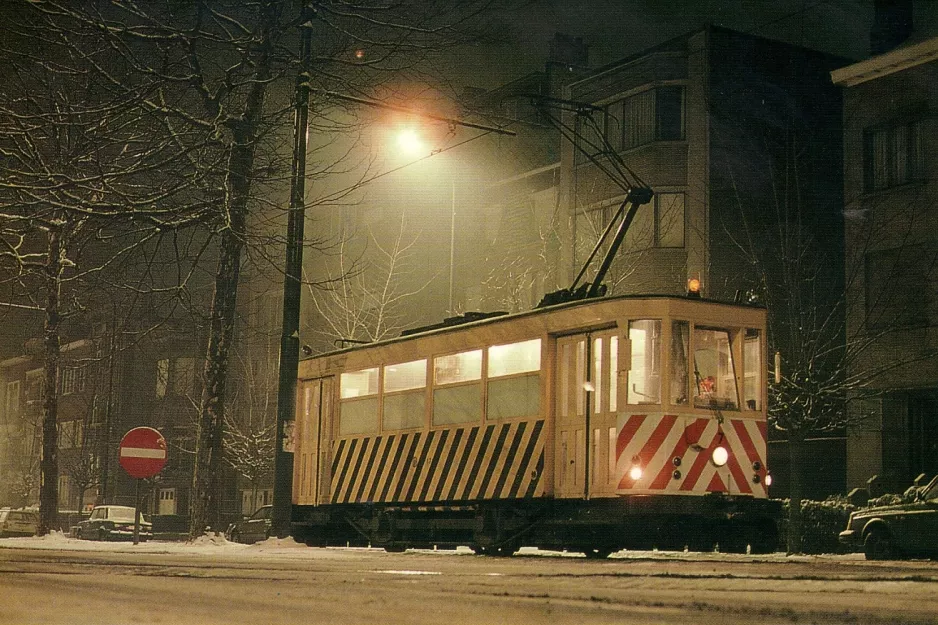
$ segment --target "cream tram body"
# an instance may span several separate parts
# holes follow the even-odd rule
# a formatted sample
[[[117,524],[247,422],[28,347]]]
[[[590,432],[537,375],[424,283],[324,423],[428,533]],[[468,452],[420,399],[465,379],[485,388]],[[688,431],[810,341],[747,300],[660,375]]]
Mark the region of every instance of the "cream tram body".
[[[524,544],[607,553],[621,547],[740,542],[770,548],[775,530],[766,501],[766,430],[765,309],[690,298],[651,296],[603,298],[496,317],[326,354],[301,361],[294,437],[293,518],[295,535],[312,544],[355,541],[392,546],[469,543],[481,550],[512,550]],[[734,515],[746,524],[729,525]],[[692,526],[692,535],[679,535]]]

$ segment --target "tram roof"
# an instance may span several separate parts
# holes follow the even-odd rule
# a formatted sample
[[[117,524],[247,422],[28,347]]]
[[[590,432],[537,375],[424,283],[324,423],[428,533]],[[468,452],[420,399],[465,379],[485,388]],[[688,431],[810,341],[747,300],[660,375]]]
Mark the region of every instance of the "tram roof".
[[[371,342],[352,345],[338,349],[307,356],[300,360],[310,360],[414,340],[423,337],[440,335],[528,317],[544,315],[565,310],[611,303],[620,301],[657,300],[668,300],[715,306],[724,306],[736,309],[765,310],[764,306],[760,304],[730,302],[708,298],[661,294],[632,294],[583,299],[512,313],[505,312],[471,313],[458,317],[448,318],[442,322],[403,331],[401,335],[394,337]]]

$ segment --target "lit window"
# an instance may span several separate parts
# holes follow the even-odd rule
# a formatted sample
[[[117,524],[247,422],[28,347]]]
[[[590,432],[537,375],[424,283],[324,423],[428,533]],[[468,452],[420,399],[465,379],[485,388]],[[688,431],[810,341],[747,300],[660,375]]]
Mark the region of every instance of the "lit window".
[[[427,363],[426,359],[386,366],[384,376],[384,392],[390,392],[401,391],[425,387],[426,383]]]
[[[520,373],[536,371],[540,370],[541,342],[539,338],[527,341],[504,345],[491,346],[488,350],[489,356],[488,360],[487,373],[489,377],[496,377]]]
[[[385,394],[383,400],[383,427],[386,430],[415,428],[423,426],[425,413],[425,393],[427,374],[427,360],[421,360],[386,366],[384,370],[383,386]]]
[[[763,365],[761,341],[761,332],[756,329],[746,329],[743,358],[744,374],[744,399],[746,408],[750,410],[761,410],[761,384],[763,372]]]
[[[636,320],[629,322],[629,338],[631,346],[631,364],[629,376],[628,399],[628,404],[660,404],[661,389],[660,360],[659,356],[661,324],[660,320]]]
[[[369,368],[364,370],[342,373],[340,380],[340,399],[348,399],[372,395],[376,395],[378,391],[378,368]]]
[[[340,402],[339,435],[347,435],[378,432],[378,368],[371,368],[358,371],[342,373],[340,377]]]
[[[493,346],[488,349],[488,363],[487,370],[489,378],[488,387],[486,415],[489,420],[531,416],[536,416],[540,410],[540,365],[541,343],[540,338],[506,345]]]
[[[686,405],[688,401],[688,361],[689,325],[687,321],[673,321],[672,326],[670,360],[670,368],[671,372],[670,381],[670,402],[675,405]]]
[[[481,417],[481,370],[482,350],[474,350],[461,353],[441,356],[434,359],[433,425],[443,425],[478,421]]]
[[[694,345],[695,407],[717,409],[737,409],[738,405],[736,381],[729,330],[723,329],[696,327],[694,331]]]
[[[466,352],[436,357],[434,361],[434,383],[438,385],[449,384],[467,381],[477,380],[481,379],[481,370],[482,350],[474,350]]]

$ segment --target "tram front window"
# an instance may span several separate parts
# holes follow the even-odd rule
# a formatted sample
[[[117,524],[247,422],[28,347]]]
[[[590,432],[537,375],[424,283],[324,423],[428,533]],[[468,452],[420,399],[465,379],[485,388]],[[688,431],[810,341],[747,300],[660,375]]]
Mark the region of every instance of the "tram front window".
[[[694,365],[695,387],[694,405],[698,408],[723,409],[738,409],[738,398],[729,331],[724,329],[698,327],[694,328]]]
[[[661,379],[659,350],[660,346],[661,322],[657,320],[637,320],[629,322],[629,338],[631,345],[631,364],[629,376],[628,399],[628,404],[659,404],[661,395]]]

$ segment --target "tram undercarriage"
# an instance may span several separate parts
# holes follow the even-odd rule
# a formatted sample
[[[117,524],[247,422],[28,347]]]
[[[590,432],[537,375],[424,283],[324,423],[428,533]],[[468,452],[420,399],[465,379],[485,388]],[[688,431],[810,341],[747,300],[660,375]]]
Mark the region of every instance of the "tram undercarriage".
[[[375,546],[393,552],[413,548],[454,548],[467,545],[480,555],[510,556],[523,546],[582,552],[588,557],[602,558],[621,549],[643,549],[768,553],[778,546],[777,502],[714,495],[689,498],[646,496],[594,499],[589,501],[561,499],[486,501],[464,506],[392,506],[380,504],[361,504],[318,507],[295,507],[292,528],[295,539],[311,546]]]

